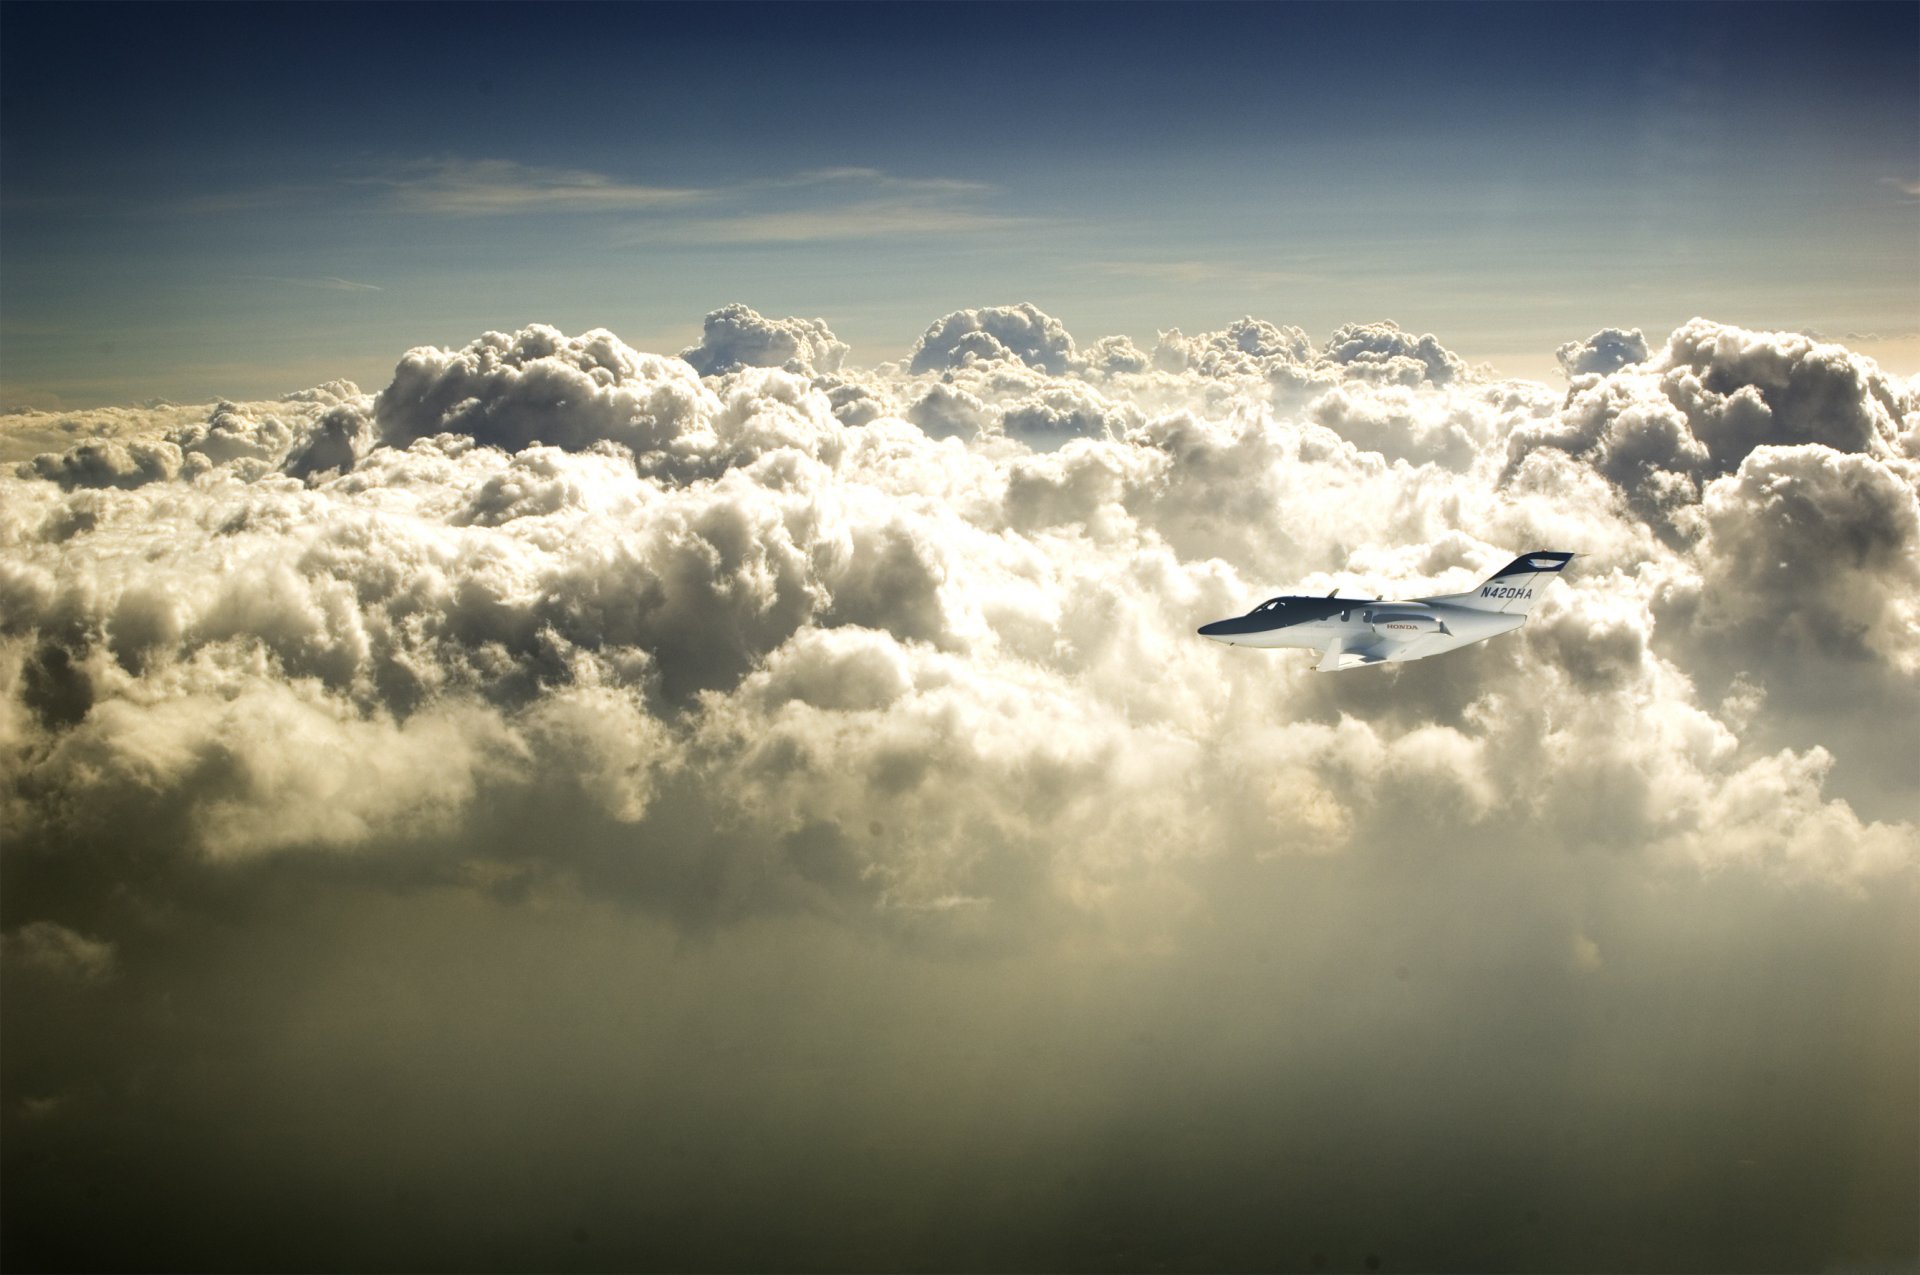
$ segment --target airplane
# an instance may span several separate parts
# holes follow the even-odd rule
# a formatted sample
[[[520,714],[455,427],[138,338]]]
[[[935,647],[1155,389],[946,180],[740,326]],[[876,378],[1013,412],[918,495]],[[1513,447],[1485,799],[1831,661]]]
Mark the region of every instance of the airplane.
[[[1470,592],[1401,602],[1337,598],[1337,589],[1323,598],[1288,596],[1272,598],[1246,614],[1201,626],[1199,635],[1230,645],[1272,648],[1303,648],[1323,651],[1315,671],[1326,672],[1418,659],[1455,650],[1522,627],[1544,587],[1576,555],[1568,552],[1538,551],[1523,554]]]

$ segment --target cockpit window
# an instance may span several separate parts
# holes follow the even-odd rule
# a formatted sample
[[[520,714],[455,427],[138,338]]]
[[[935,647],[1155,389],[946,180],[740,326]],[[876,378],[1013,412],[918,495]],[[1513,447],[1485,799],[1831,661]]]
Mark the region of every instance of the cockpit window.
[[[1285,604],[1285,600],[1281,598],[1275,598],[1264,603],[1255,609],[1255,613],[1268,612],[1282,608]]]

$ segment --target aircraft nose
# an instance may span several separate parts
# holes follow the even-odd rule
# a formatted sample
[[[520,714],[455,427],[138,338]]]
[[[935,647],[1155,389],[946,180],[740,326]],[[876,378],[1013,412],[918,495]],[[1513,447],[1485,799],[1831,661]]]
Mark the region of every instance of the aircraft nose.
[[[1197,631],[1199,635],[1223,642],[1227,641],[1228,621],[1218,621],[1201,626]]]

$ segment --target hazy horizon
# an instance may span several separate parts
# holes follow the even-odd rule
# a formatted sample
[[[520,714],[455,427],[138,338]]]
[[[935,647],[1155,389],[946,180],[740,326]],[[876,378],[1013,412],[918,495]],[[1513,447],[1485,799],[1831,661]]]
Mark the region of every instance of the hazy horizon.
[[[573,332],[603,326],[650,350],[690,345],[702,315],[728,302],[828,319],[865,367],[899,357],[935,317],[964,307],[1033,301],[1084,338],[1124,334],[1145,347],[1160,329],[1215,330],[1244,315],[1325,335],[1343,323],[1393,321],[1512,376],[1547,377],[1555,347],[1611,325],[1663,333],[1694,317],[1841,340],[1904,376],[1920,372],[1917,15],[1909,5],[1395,5],[722,6],[491,7],[483,21],[434,5],[88,7],[10,3],[6,11],[0,405],[49,407],[267,397],[336,377],[383,378],[395,350],[545,322]],[[64,90],[71,67],[88,68],[87,93]]]

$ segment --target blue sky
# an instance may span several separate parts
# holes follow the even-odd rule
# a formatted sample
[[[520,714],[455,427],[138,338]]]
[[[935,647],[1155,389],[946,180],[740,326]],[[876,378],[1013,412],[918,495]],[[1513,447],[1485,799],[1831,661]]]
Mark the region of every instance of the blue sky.
[[[722,303],[826,318],[865,364],[900,356],[928,323],[954,308],[1032,300],[1080,337],[1217,327],[1245,313],[1325,334],[1341,322],[1391,318],[1507,373],[1546,376],[1555,346],[1608,325],[1642,326],[1656,337],[1692,315],[1840,337],[1907,373],[1920,368],[1920,10],[1911,5],[1079,6],[8,6],[4,10],[0,263],[0,403],[55,405],[273,394],[341,374],[378,386],[403,349],[542,320],[570,330],[607,325],[641,348],[680,349]]]

